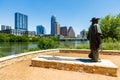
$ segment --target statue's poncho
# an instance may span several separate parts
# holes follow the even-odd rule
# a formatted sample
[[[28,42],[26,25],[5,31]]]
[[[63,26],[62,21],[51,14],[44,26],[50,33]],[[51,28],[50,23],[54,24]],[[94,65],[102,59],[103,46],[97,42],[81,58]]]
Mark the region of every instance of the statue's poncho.
[[[100,28],[98,24],[92,24],[89,29],[88,33],[88,37],[87,37],[90,42],[90,49],[94,50],[98,50],[100,48],[101,40],[101,35],[102,33]]]

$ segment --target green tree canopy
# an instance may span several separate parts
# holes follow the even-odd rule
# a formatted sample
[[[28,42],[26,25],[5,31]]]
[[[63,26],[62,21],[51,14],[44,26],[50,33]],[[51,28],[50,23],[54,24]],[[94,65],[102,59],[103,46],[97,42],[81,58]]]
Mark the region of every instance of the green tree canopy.
[[[103,35],[104,40],[105,39],[110,37],[110,38],[114,39],[114,38],[118,40],[120,40],[120,14],[113,16],[112,15],[108,15],[103,18],[101,18],[100,23],[98,24],[100,24]]]

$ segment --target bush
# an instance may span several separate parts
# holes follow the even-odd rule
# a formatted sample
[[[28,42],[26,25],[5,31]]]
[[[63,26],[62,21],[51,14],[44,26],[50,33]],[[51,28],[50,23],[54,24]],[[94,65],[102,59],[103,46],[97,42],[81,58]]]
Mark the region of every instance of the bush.
[[[31,40],[29,41],[34,42],[38,42],[39,41],[39,37],[31,37]]]
[[[9,56],[7,54],[1,53],[0,54],[0,58],[2,57]]]
[[[7,34],[0,33],[0,42],[8,42],[9,40],[9,35]]]
[[[54,39],[41,37],[39,40],[38,47],[41,49],[48,49],[57,48],[58,44],[58,42],[53,40]]]

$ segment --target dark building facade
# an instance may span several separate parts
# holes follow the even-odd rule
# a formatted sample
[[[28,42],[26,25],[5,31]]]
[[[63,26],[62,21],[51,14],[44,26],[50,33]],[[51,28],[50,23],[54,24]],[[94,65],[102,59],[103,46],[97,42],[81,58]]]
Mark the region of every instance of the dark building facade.
[[[24,31],[28,31],[28,16],[20,13],[15,13],[15,29],[23,30]]]
[[[67,36],[67,27],[65,25],[64,27],[60,27],[60,35],[65,36]]]

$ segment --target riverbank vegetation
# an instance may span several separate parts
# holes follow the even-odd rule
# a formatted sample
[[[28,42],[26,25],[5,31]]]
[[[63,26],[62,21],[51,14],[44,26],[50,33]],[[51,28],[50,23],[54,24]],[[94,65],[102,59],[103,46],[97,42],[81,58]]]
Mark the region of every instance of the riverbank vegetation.
[[[0,33],[0,42],[39,42],[40,39],[44,38],[45,39],[44,37],[36,36],[28,37],[30,36],[20,36],[8,34],[2,33]],[[59,41],[59,37],[57,36],[49,36],[51,37],[46,37],[46,39],[48,38],[54,40],[55,41]]]
[[[0,42],[28,42],[29,40],[27,36],[17,36],[9,34],[0,33]]]
[[[36,38],[33,40],[38,42],[37,47],[38,48],[34,48],[28,49],[26,51],[26,49],[22,51],[23,53],[31,51],[43,50],[47,49],[51,49],[58,48],[59,42],[59,37],[57,36],[53,36],[55,37],[52,36],[50,37],[42,37]]]
[[[120,50],[120,42],[108,42],[110,43],[106,42],[103,42],[102,45],[101,49],[104,50]],[[82,43],[84,44],[79,44],[81,45],[74,47],[76,46],[60,46],[59,48],[73,49],[90,49],[89,46],[89,44],[87,43]]]
[[[8,55],[4,53],[0,53],[0,58],[3,57],[8,56]]]

